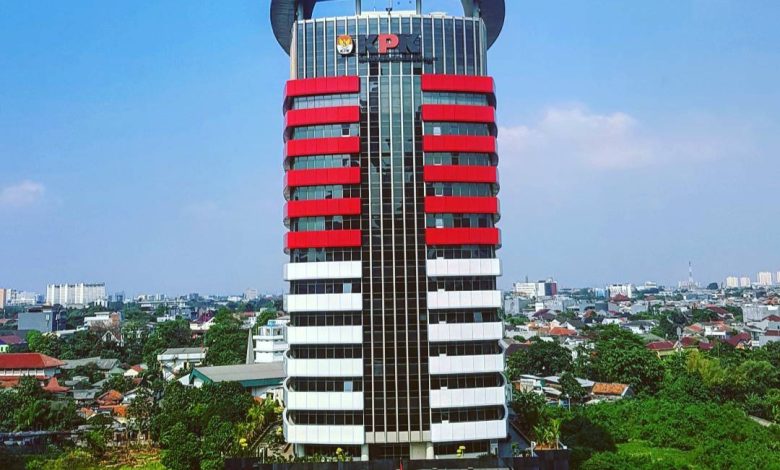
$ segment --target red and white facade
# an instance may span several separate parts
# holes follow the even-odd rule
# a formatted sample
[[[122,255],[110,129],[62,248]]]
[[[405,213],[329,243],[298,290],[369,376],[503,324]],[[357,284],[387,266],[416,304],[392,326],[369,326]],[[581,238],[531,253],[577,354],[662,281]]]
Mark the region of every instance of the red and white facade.
[[[503,326],[498,316],[502,296],[495,283],[502,270],[495,251],[500,247],[495,100],[494,80],[486,74],[486,51],[497,35],[497,9],[503,23],[503,2],[466,1],[465,17],[421,14],[421,9],[409,12],[362,12],[359,0],[355,16],[311,19],[315,1],[273,0],[271,10],[276,36],[291,56],[291,77],[284,90],[285,250],[291,257],[283,272],[291,290],[285,297],[285,310],[290,316],[286,365],[284,431],[297,454],[328,453],[339,447],[359,458],[431,458],[450,455],[462,444],[470,454],[493,452],[507,436],[506,382],[503,375]]]

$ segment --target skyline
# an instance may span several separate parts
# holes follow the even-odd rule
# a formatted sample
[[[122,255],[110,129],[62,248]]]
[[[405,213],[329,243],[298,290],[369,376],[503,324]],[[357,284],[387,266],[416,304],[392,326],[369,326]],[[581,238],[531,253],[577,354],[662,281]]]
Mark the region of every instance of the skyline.
[[[0,215],[13,230],[0,231],[3,260],[0,276],[3,286],[38,291],[51,282],[99,281],[127,292],[239,292],[250,286],[282,291],[282,191],[281,84],[289,69],[265,21],[265,6],[246,1],[214,8],[170,2],[164,5],[106,4],[91,2],[65,6],[54,2],[5,6],[0,22],[0,66],[11,72],[0,77],[0,147],[4,169],[0,177]],[[491,51],[493,57],[525,57],[526,63],[494,59],[489,65],[502,98],[498,107],[504,274],[498,285],[555,274],[561,285],[602,285],[613,282],[654,280],[671,286],[687,278],[687,263],[691,259],[699,283],[720,282],[727,276],[778,270],[780,254],[772,232],[777,229],[777,208],[771,192],[780,164],[769,157],[778,150],[777,51],[770,46],[779,39],[770,22],[779,6],[757,1],[749,12],[738,2],[666,2],[645,5],[602,4],[557,6],[512,2],[506,11],[510,25]]]

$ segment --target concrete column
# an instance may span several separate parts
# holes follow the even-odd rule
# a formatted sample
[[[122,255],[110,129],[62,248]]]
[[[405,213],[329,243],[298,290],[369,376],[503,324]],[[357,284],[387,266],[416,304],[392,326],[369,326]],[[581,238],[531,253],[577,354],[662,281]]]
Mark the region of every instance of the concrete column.
[[[368,444],[363,444],[361,447],[361,461],[368,461],[369,459],[369,448]]]

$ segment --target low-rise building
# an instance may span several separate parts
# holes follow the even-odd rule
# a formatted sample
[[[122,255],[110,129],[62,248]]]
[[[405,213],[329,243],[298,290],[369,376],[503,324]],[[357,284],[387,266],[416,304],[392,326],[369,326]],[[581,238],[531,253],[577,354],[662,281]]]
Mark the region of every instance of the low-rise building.
[[[59,374],[60,368],[64,363],[58,359],[39,353],[8,353],[4,354],[0,354],[0,382],[5,382],[6,386],[13,385],[18,382],[21,377],[30,376],[42,381],[46,381]]]
[[[254,346],[254,363],[283,362],[285,353],[289,348],[288,339],[288,328],[289,318],[280,318],[267,321],[267,325],[258,328],[258,334],[253,336]],[[295,334],[295,328],[290,330]]]
[[[233,382],[238,382],[254,396],[261,397],[271,393],[280,394],[282,384],[286,376],[283,363],[271,362],[272,363],[251,364],[205,367],[195,367],[190,374],[181,379],[184,384],[199,388],[208,383]]]
[[[157,359],[160,364],[162,371],[164,380],[172,380],[184,370],[193,368],[202,364],[206,356],[207,348],[197,347],[193,348],[171,348],[158,355]]]

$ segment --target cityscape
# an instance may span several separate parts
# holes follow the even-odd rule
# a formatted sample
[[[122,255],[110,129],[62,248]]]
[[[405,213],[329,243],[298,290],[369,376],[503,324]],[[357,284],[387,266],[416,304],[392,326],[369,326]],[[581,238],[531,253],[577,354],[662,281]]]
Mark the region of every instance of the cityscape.
[[[0,468],[15,470],[324,470],[483,469],[487,470],[780,469],[780,247],[774,237],[779,206],[764,195],[778,184],[776,81],[780,56],[764,45],[777,35],[771,15],[780,11],[759,1],[703,7],[693,0],[671,5],[581,4],[573,0],[565,7],[498,0],[243,0],[227,5],[73,5],[74,12],[16,4],[8,12],[9,71],[1,86],[0,150],[8,175],[0,174],[0,214],[8,229],[0,237]]]

